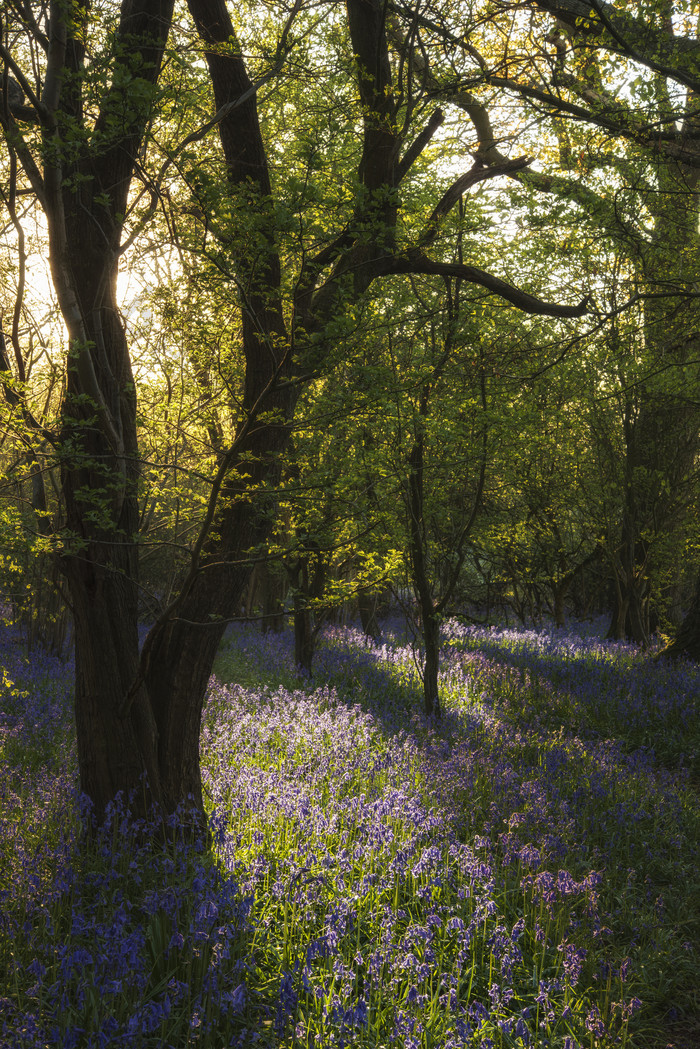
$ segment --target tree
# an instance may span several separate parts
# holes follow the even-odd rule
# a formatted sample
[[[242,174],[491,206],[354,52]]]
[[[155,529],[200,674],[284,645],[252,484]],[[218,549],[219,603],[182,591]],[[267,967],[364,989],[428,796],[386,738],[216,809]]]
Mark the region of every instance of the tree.
[[[611,618],[611,635],[631,637],[642,645],[648,642],[652,548],[678,510],[675,492],[686,487],[692,472],[700,425],[692,391],[697,382],[694,354],[697,301],[697,185],[700,157],[697,147],[697,61],[699,50],[696,7],[667,1],[646,5],[564,2],[528,4],[534,18],[524,20],[521,6],[498,3],[480,36],[465,40],[453,33],[438,9],[424,8],[414,18],[414,41],[421,73],[439,98],[450,99],[470,116],[478,142],[478,155],[488,164],[501,164],[515,118],[511,109],[503,121],[503,93],[518,100],[520,120],[533,122],[541,138],[535,148],[547,162],[547,170],[513,171],[510,176],[532,191],[572,202],[588,228],[595,225],[617,255],[618,287],[626,293],[621,301],[598,301],[598,310],[609,317],[611,339],[621,313],[637,314],[638,331],[631,349],[634,373],[621,416],[623,429],[621,499],[616,536],[609,532],[608,553],[616,597]],[[475,73],[499,93],[491,98],[473,88]],[[433,42],[440,39],[449,61]],[[542,10],[555,19],[535,17]]]
[[[410,575],[418,608],[420,631],[425,649],[422,671],[425,713],[440,717],[441,711],[438,687],[440,618],[454,594],[466,556],[469,534],[479,511],[486,473],[488,428],[484,418],[476,421],[465,412],[449,442],[450,452],[430,429],[431,410],[455,347],[455,332],[449,328],[439,344],[433,331],[429,340],[429,369],[422,380],[408,429],[408,441],[403,496],[407,526]],[[452,471],[459,470],[465,475],[444,491],[452,505],[442,499],[435,508],[437,493],[443,488],[445,457]],[[487,403],[483,363],[473,369],[479,390],[481,415],[485,416]],[[459,283],[456,289],[448,288],[451,310],[459,311]],[[454,381],[454,388],[463,393],[464,385]],[[435,460],[442,459],[442,469],[438,469]],[[454,455],[457,465],[449,461]]]
[[[198,748],[202,703],[215,654],[227,621],[238,612],[254,552],[265,541],[275,517],[275,493],[300,387],[322,368],[338,337],[349,304],[362,302],[376,282],[392,274],[426,273],[469,280],[525,311],[563,317],[581,317],[587,306],[550,304],[470,264],[446,263],[430,254],[442,219],[467,188],[500,173],[476,164],[447,189],[426,217],[421,236],[404,235],[398,223],[399,205],[413,166],[439,128],[443,116],[423,97],[414,97],[403,55],[389,50],[383,4],[376,0],[348,0],[345,17],[330,7],[326,23],[298,1],[281,12],[278,37],[251,77],[229,9],[222,0],[190,0],[189,7],[211,80],[216,113],[183,139],[153,172],[153,156],[160,126],[180,110],[161,73],[173,12],[173,0],[123,0],[117,18],[62,0],[52,0],[48,10],[12,0],[7,4],[0,55],[3,65],[1,120],[5,140],[46,218],[52,277],[68,338],[60,432],[51,436],[61,475],[67,525],[59,561],[68,585],[75,627],[77,732],[81,785],[100,814],[119,790],[169,811],[184,806],[200,824],[203,818]],[[167,176],[180,165],[186,172],[215,259],[239,305],[240,384],[232,437],[219,448],[205,511],[180,590],[154,623],[139,653],[138,633],[139,454],[132,364],[117,295],[119,260],[167,197]],[[298,51],[310,64],[319,60],[313,34],[332,31],[344,58],[332,75],[342,80],[362,137],[357,149],[348,138],[341,223],[296,236],[296,253],[289,251],[289,231],[300,219],[294,203],[277,200],[271,174],[274,134],[264,134],[257,97]],[[224,177],[216,194],[197,170],[192,153],[214,128],[219,136]]]
[[[557,51],[551,88],[537,96],[564,113],[579,109],[578,117],[639,145],[649,160],[644,167],[636,164],[637,215],[648,215],[646,223],[623,218],[619,225],[625,253],[634,268],[635,282],[628,305],[642,309],[641,330],[647,353],[649,377],[629,391],[624,418],[626,464],[620,538],[614,562],[617,599],[610,634],[619,637],[626,633],[643,644],[649,636],[647,572],[651,543],[677,511],[678,497],[687,488],[698,446],[697,379],[696,357],[697,197],[700,157],[697,147],[700,42],[697,38],[697,10],[695,5],[677,5],[667,0],[640,11],[636,5],[613,6],[598,0],[590,5],[568,0],[562,3],[536,3],[557,18],[548,38]],[[694,604],[672,650],[697,651],[697,642],[688,641],[697,618]],[[618,85],[625,69],[635,71],[627,99],[621,96]]]
[[[696,662],[700,661],[700,574],[697,580],[691,605],[673,640],[661,651],[660,656],[667,658],[674,658],[680,656],[686,656]]]

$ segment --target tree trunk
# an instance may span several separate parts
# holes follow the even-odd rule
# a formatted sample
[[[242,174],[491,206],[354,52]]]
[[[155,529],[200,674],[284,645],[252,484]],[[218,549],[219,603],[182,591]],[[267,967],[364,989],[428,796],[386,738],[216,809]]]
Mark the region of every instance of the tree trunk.
[[[358,606],[361,624],[364,634],[377,644],[381,639],[381,631],[378,620],[377,615],[379,599],[376,594],[371,595],[364,591],[360,591],[358,595]]]
[[[606,637],[608,640],[623,641],[626,639],[626,629],[629,601],[628,593],[624,592],[620,581],[616,572],[614,581],[615,585],[614,603],[611,613],[610,623]]]
[[[279,633],[284,629],[284,600],[286,592],[286,582],[281,572],[273,573],[267,563],[263,562],[257,566],[259,570],[259,589],[262,619],[261,624],[262,633],[272,632]]]
[[[136,465],[138,461],[134,398],[119,392],[130,385],[131,375],[123,329],[112,312],[112,323],[102,315],[108,311],[84,276],[75,285],[84,298],[81,313],[89,318],[86,328],[104,352],[104,372],[98,377],[104,404],[111,404],[112,427],[119,433],[119,443],[95,421],[94,403],[84,396],[77,368],[69,367],[63,427],[61,461],[68,538],[60,563],[67,581],[73,614],[76,670],[75,705],[81,790],[91,798],[98,820],[119,791],[142,812],[144,804],[161,800],[157,755],[157,730],[147,694],[142,687],[135,690],[127,711],[124,702],[136,680],[139,661],[138,628],[138,597]],[[80,277],[79,249],[73,246],[73,273]],[[91,296],[101,307],[89,309]]]
[[[626,627],[627,637],[642,648],[647,648],[650,639],[649,622],[649,610],[648,587],[646,580],[634,577],[629,588],[629,603]]]
[[[615,595],[610,624],[607,635],[609,639],[620,641],[629,640],[643,648],[649,645],[649,601],[648,584],[638,564],[629,557],[626,563],[614,570]]]
[[[700,662],[700,573],[698,573],[694,596],[690,607],[672,642],[659,653],[659,657],[675,658],[681,656],[685,656],[696,662]]]
[[[312,672],[312,666],[315,636],[309,604],[310,591],[309,582],[309,569],[308,556],[302,552],[290,569],[290,574],[294,591],[294,651],[295,665],[302,670],[310,677]]]
[[[299,535],[303,547],[291,570],[291,574],[295,591],[294,602],[295,664],[311,677],[312,665],[316,639],[325,617],[317,605],[324,595],[326,578],[326,562],[317,542],[304,533]]]
[[[294,644],[295,665],[311,678],[312,672],[312,666],[315,647],[315,633],[311,619],[311,615],[304,595],[297,593],[294,598]]]
[[[274,509],[274,487],[279,477],[280,457],[289,434],[286,426],[274,423],[260,423],[240,445],[238,461],[221,494],[212,529],[203,545],[202,560],[169,613],[155,624],[146,640],[140,664],[158,729],[158,760],[163,804],[168,812],[182,804],[202,813],[199,743],[202,709],[211,670],[228,619],[236,616],[251,572],[250,554],[260,550],[268,535]],[[265,403],[273,416],[286,418],[291,406],[272,396]],[[288,397],[293,387],[286,386]]]
[[[137,622],[134,605],[135,596],[128,580],[99,565],[85,565],[82,583],[78,585],[73,570],[69,573],[74,614],[76,679],[75,686],[75,710],[81,790],[91,798],[99,821],[110,801],[120,792],[136,811],[144,812],[153,800],[161,800],[157,763],[157,731],[146,695],[141,689],[126,717],[120,715],[124,699],[136,678],[138,663]]]
[[[441,718],[441,710],[438,687],[439,663],[439,625],[438,620],[432,609],[423,618],[423,637],[425,648],[425,659],[423,671],[424,702],[426,715]]]
[[[566,624],[565,599],[572,579],[568,577],[552,584],[554,604],[554,614],[555,624],[557,628],[564,628]]]
[[[93,129],[86,126],[83,96],[87,9],[71,10],[70,22],[63,4],[52,4],[41,116],[43,142],[41,171],[23,146],[24,169],[46,213],[52,279],[68,335],[68,355],[58,455],[66,513],[63,550],[59,562],[67,582],[73,614],[76,670],[75,709],[81,790],[91,797],[98,820],[117,793],[134,794],[134,803],[160,799],[156,725],[145,689],[136,687],[127,710],[124,701],[135,680],[138,664],[137,506],[138,450],[133,376],[116,294],[122,230],[134,167],[152,111],[150,89],[156,85],[172,16],[172,0],[123,0],[110,56],[111,72]],[[129,87],[137,78],[144,90],[133,98]]]
[[[615,602],[608,636],[620,641],[627,639],[645,648],[650,640],[646,626],[648,617],[644,610],[648,599],[648,582],[646,577],[647,555],[647,546],[644,540],[639,538],[640,528],[640,504],[642,496],[638,479],[639,442],[639,428],[634,426],[626,418],[625,422],[627,454],[623,517],[620,546],[613,560],[613,576],[615,587]]]

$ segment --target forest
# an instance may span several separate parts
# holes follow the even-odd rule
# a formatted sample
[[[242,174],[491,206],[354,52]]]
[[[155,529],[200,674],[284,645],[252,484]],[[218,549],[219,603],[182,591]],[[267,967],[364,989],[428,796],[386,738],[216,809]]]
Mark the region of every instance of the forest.
[[[695,0],[237,0],[5,0],[0,26],[0,1046],[228,1046],[523,1049],[692,1049],[700,1043],[700,713],[700,4]]]

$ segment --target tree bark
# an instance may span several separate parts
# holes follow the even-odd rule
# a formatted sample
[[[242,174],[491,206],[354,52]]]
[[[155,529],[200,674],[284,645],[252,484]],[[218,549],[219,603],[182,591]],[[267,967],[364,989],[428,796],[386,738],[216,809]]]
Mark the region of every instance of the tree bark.
[[[274,516],[274,489],[280,474],[280,459],[289,437],[289,425],[298,393],[289,381],[291,371],[290,345],[282,315],[280,292],[280,261],[275,245],[270,183],[255,96],[224,0],[190,0],[190,10],[204,45],[218,111],[241,96],[247,98],[218,123],[231,193],[260,218],[260,238],[253,258],[242,244],[235,258],[241,287],[245,288],[242,312],[242,345],[245,364],[242,417],[233,446],[224,457],[210,502],[211,518],[205,526],[191,573],[173,605],[153,626],[144,645],[139,674],[149,695],[158,731],[158,765],[163,805],[168,812],[183,805],[203,819],[199,740],[203,704],[213,663],[228,619],[236,617],[252,568],[252,558],[267,537]]]

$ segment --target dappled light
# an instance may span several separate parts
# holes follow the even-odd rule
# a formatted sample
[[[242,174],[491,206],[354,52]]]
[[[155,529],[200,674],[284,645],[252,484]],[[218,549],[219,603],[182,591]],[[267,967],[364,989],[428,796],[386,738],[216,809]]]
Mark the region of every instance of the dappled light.
[[[208,1045],[567,1046],[639,1044],[692,1003],[697,946],[686,927],[700,816],[693,784],[700,733],[697,670],[685,664],[662,668],[628,647],[571,634],[474,628],[451,621],[443,626],[442,720],[425,718],[413,652],[396,634],[375,645],[355,629],[329,628],[322,637],[314,682],[297,673],[290,636],[234,628],[221,651],[220,672],[259,677],[257,687],[211,679],[201,743],[209,845],[178,832],[178,817],[136,823],[119,800],[90,838],[91,806],[76,793],[67,668],[52,660],[27,664],[11,631],[3,633],[7,696],[2,722],[4,914],[1,963],[14,992],[4,999],[3,1032],[11,1045]],[[651,708],[662,690],[685,712],[686,753],[655,753],[667,732],[660,721],[640,747],[618,680],[639,668],[650,688],[635,701]]]
[[[0,1049],[224,1049],[698,1049],[698,831],[700,643],[700,0],[114,0],[2,0],[0,37]]]

